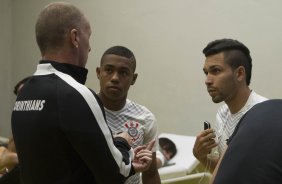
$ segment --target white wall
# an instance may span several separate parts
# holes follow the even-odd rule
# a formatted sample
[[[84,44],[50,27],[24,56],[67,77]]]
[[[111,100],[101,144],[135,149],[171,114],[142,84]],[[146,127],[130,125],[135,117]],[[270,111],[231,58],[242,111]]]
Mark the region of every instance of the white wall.
[[[10,124],[11,104],[12,92],[13,90],[11,84],[11,66],[12,61],[11,56],[11,47],[12,33],[11,35],[12,27],[11,23],[12,17],[11,10],[12,4],[10,0],[0,0],[0,26],[1,24],[0,35],[1,40],[0,43],[0,84],[1,88],[0,97],[0,135],[4,135],[4,136],[8,137],[11,135],[10,128]]]
[[[137,71],[139,75],[137,82],[131,89],[129,97],[133,100],[147,106],[157,116],[160,132],[165,132],[192,135],[196,135],[203,127],[202,122],[207,119],[214,123],[216,110],[220,104],[213,104],[205,88],[202,69],[204,60],[202,50],[208,42],[220,38],[232,38],[240,40],[250,48],[253,59],[253,78],[251,87],[261,94],[270,98],[281,98],[281,86],[279,81],[282,77],[281,71],[282,65],[282,57],[281,53],[282,37],[281,11],[282,1],[276,0],[239,0],[235,1],[217,0],[202,1],[196,0],[120,0],[116,1],[102,0],[85,0],[81,1],[69,0],[83,10],[91,22],[93,33],[91,40],[92,50],[90,54],[87,66],[89,70],[87,85],[98,91],[98,81],[95,74],[95,69],[104,50],[114,45],[125,45],[134,52],[137,59]],[[46,0],[42,1],[32,0],[25,1],[19,0],[13,0],[13,51],[12,87],[19,80],[27,75],[32,74],[40,58],[39,51],[35,43],[34,26],[37,16],[42,7],[51,1]]]

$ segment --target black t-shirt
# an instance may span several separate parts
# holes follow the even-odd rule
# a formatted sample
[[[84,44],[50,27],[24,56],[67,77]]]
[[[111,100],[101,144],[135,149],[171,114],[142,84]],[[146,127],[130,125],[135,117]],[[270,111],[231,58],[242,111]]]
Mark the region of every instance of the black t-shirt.
[[[258,104],[248,111],[238,124],[233,134],[228,142],[228,147],[220,165],[213,184],[282,184],[282,100],[275,99],[277,100],[269,100]]]

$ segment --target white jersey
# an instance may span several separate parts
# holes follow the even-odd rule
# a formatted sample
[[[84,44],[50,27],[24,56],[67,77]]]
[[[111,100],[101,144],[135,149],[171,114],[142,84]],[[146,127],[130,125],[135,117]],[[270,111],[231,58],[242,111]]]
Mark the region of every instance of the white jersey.
[[[133,137],[133,143],[132,147],[134,148],[140,145],[146,144],[155,139],[156,142],[152,150],[155,153],[158,148],[157,129],[157,125],[155,117],[147,108],[143,106],[131,101],[127,98],[125,106],[121,110],[117,111],[113,111],[106,108],[105,109],[106,116],[107,122],[110,128],[114,134],[120,132],[126,132]],[[139,172],[126,180],[125,184],[137,184],[141,183],[141,178]]]
[[[218,140],[218,151],[221,156],[226,146],[226,142],[232,134],[233,133],[236,126],[244,114],[256,104],[267,100],[267,98],[261,96],[252,91],[246,103],[237,113],[233,114],[231,114],[230,110],[226,104],[222,105],[219,109],[216,116],[216,120],[215,129]]]

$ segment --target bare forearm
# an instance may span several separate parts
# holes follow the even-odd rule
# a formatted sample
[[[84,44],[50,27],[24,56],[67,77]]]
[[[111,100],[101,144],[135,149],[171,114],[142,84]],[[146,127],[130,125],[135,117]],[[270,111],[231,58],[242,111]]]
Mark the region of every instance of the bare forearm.
[[[143,184],[161,184],[160,177],[158,173],[156,173],[148,175],[144,175],[144,173],[143,171],[142,178]]]
[[[142,175],[142,180],[143,184],[161,184],[161,182],[157,167],[156,154],[154,151],[153,156],[153,157],[151,165],[148,170],[143,172]]]
[[[213,184],[214,182],[215,177],[217,174],[219,166],[222,160],[228,146],[226,146],[221,158],[219,160],[214,170],[212,177],[210,181],[210,184]]]
[[[208,157],[204,160],[199,161],[204,165],[204,167],[211,173],[213,173],[215,169],[219,159],[217,158],[213,158],[209,156],[206,156]]]

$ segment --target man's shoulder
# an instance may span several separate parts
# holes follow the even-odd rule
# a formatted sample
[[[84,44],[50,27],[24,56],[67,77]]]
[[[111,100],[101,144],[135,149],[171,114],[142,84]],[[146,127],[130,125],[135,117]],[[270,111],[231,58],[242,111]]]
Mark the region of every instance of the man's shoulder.
[[[126,107],[130,109],[134,109],[144,112],[154,114],[145,106],[140,104],[133,101],[129,99],[127,99],[126,102]]]
[[[148,108],[143,105],[139,104],[128,99],[127,98],[126,107],[124,111],[124,113],[129,114],[134,114],[134,116],[140,118],[140,119],[144,119],[145,121],[150,120],[156,121],[154,120],[156,120],[155,116]]]
[[[253,102],[262,102],[267,100],[269,99],[265,97],[258,94],[254,91],[253,90],[250,97]]]

